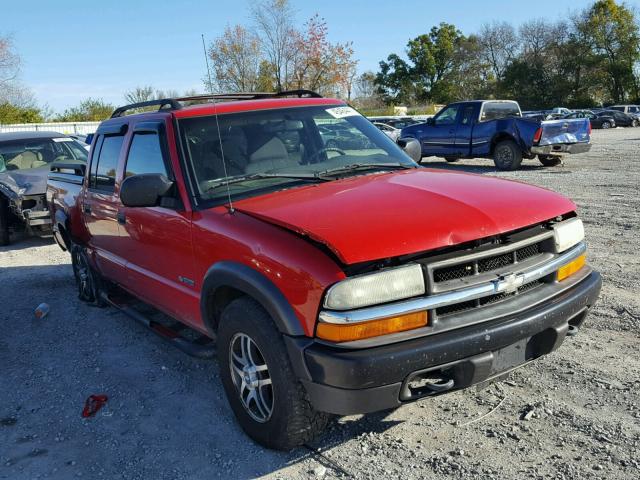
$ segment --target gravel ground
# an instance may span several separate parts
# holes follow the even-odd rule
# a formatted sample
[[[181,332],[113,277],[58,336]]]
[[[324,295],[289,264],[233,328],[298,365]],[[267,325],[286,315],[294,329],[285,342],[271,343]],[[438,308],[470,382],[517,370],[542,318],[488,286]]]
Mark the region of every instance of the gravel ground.
[[[216,362],[193,359],[170,347],[115,310],[89,307],[77,301],[68,256],[46,240],[24,239],[0,250],[0,326],[0,478],[21,479],[44,478],[255,478],[485,478],[636,479],[640,477],[640,362],[637,351],[640,326],[639,210],[640,164],[640,128],[595,131],[591,153],[569,157],[561,168],[539,168],[536,161],[527,161],[522,171],[497,174],[488,160],[462,161],[451,166],[435,158],[425,162],[435,167],[471,171],[534,183],[565,194],[576,201],[586,226],[590,263],[604,275],[602,297],[579,335],[568,340],[560,350],[513,373],[508,380],[481,390],[471,389],[378,414],[337,418],[315,445],[285,453],[268,451],[252,443],[236,425],[221,388]],[[105,392],[110,401],[94,418],[82,419],[80,414],[87,395]],[[42,301],[50,303],[51,313],[41,321],[34,318],[33,309]]]

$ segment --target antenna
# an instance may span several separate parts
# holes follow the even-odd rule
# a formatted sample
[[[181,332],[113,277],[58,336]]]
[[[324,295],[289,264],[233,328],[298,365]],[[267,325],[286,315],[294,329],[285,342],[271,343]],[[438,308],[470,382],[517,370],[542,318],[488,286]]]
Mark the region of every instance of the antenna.
[[[228,182],[228,174],[221,136],[217,106],[215,97],[212,97],[218,137],[224,174],[226,179],[227,179],[226,188],[228,200],[228,208],[230,215],[235,212],[232,201],[229,183]],[[213,92],[213,84],[212,84],[210,71],[204,36],[204,34],[201,34],[202,41],[209,83],[209,89],[212,94]]]
[[[209,65],[208,58],[206,50],[206,46],[204,36],[204,34],[201,34],[203,49],[205,60],[207,71],[209,85],[209,89],[210,93],[213,93],[213,86],[211,78],[210,70]]]
[[[218,136],[224,173],[227,180],[226,187],[229,206],[228,207],[229,213],[232,214],[235,212],[232,202],[230,188],[228,181],[228,175],[225,157],[224,155],[223,144],[221,139],[221,135],[219,121],[218,117],[217,104],[215,98],[213,100],[214,110],[214,114],[216,122]]]

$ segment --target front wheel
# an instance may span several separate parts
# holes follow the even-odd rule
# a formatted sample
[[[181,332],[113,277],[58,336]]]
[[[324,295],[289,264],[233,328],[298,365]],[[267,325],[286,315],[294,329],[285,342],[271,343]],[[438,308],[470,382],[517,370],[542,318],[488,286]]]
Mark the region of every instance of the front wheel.
[[[604,121],[601,126],[602,129],[607,129],[611,128],[611,123],[607,121]]]
[[[9,230],[9,223],[10,217],[9,204],[7,199],[0,193],[0,246],[4,246],[9,245],[10,241]]]
[[[517,170],[519,168],[522,161],[522,152],[518,145],[512,140],[503,140],[496,145],[494,149],[493,157],[496,168],[500,170],[507,171]]]
[[[633,120],[631,125],[634,127],[636,127],[640,124],[639,123],[637,119],[635,119]]]
[[[222,312],[217,341],[220,375],[230,405],[238,421],[244,430],[252,439],[266,447],[282,450],[290,450],[315,438],[324,430],[330,415],[314,410],[303,387],[294,374],[283,339],[269,315],[258,303],[248,297],[240,297],[229,304]]]
[[[542,165],[548,167],[558,166],[558,165],[562,164],[562,160],[561,157],[554,156],[550,155],[538,155],[538,158]]]

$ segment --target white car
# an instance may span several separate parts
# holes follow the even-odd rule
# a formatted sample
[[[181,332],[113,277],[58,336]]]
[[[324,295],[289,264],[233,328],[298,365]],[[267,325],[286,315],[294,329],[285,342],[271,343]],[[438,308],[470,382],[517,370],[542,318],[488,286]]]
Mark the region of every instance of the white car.
[[[393,127],[384,123],[378,122],[373,122],[373,124],[390,138],[395,142],[399,137],[400,136],[401,130]]]

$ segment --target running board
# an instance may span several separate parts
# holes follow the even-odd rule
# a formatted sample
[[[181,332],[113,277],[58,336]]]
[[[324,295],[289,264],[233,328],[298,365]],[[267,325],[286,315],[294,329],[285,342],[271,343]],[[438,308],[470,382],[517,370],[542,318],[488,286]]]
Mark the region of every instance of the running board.
[[[152,319],[138,311],[128,304],[119,302],[109,296],[106,292],[102,292],[101,297],[108,305],[112,306],[138,322],[172,345],[190,356],[202,359],[213,359],[216,355],[215,345],[213,340],[203,335],[194,341],[187,339],[180,335],[180,331],[189,328],[178,323],[173,327],[167,326]]]

